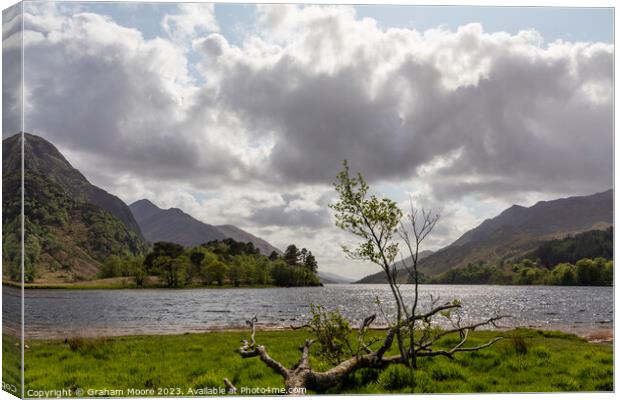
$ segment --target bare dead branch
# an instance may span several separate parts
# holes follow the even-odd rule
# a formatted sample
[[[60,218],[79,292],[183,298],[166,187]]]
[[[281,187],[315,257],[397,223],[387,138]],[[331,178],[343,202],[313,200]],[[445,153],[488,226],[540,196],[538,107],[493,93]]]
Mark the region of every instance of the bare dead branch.
[[[306,339],[303,346],[301,350],[302,351],[302,355],[300,361],[298,365],[295,369],[299,370],[300,369],[309,369],[309,354],[310,348],[314,342],[314,340]]]
[[[370,344],[366,344],[364,338],[365,333],[370,326],[376,319],[376,314],[372,314],[364,319],[361,324],[358,330],[358,334],[357,338],[358,342],[360,348],[367,353],[371,353],[370,347],[369,349]]]
[[[456,308],[460,308],[461,306],[460,304],[450,303],[445,303],[444,305],[438,306],[434,308],[430,311],[424,314],[415,315],[411,317],[411,320],[426,320],[438,313],[442,311]]]
[[[503,337],[497,337],[492,340],[482,345],[474,347],[465,348],[459,347],[455,347],[449,350],[440,350],[421,352],[417,352],[418,357],[426,357],[437,356],[441,355],[449,358],[453,358],[453,354],[459,352],[468,352],[477,351],[488,347],[492,345],[498,341],[503,339]]]
[[[246,324],[250,325],[252,330],[251,337],[251,343],[244,339],[243,344],[239,349],[239,352],[242,358],[258,357],[273,370],[284,377],[288,377],[289,371],[281,364],[269,356],[264,346],[260,345],[256,345],[255,337],[256,331],[256,323],[258,320],[255,315],[251,320],[246,321]]]
[[[237,393],[237,389],[228,378],[224,378],[224,383],[228,390],[229,395],[230,394]]]

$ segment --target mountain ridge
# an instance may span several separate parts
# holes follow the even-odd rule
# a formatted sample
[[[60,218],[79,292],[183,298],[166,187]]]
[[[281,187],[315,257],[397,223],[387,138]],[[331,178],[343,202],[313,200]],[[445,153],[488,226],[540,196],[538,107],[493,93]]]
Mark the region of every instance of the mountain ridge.
[[[354,279],[352,278],[345,277],[337,274],[324,271],[318,271],[318,274],[320,278],[322,283],[331,284],[343,284],[354,283]]]
[[[174,207],[166,209],[162,209],[146,198],[132,203],[129,207],[144,234],[146,239],[152,243],[160,241],[166,241],[180,244],[184,246],[196,246],[214,240],[221,240],[229,238],[245,243],[251,242],[260,250],[262,254],[268,256],[274,251],[281,254],[281,251],[266,241],[243,230],[233,225],[211,225],[199,220],[182,210]]]
[[[90,202],[106,210],[121,220],[129,228],[142,238],[142,233],[137,222],[125,203],[118,197],[92,184],[79,170],[75,169],[52,143],[36,135],[25,133],[24,151],[25,155],[24,159],[25,169],[45,171],[49,178],[54,179],[73,197]]]
[[[382,271],[375,273],[367,276],[354,282],[355,283],[363,284],[366,283],[387,283],[387,279],[384,272]],[[392,266],[396,265],[396,267],[399,271],[403,268],[402,263],[404,263],[409,266],[412,261],[412,256],[410,256],[401,261],[395,262]],[[430,250],[422,250],[418,255],[418,264],[425,258],[433,254],[434,252]],[[400,274],[401,276],[406,274]]]
[[[72,281],[92,278],[96,276],[106,258],[111,255],[135,255],[145,251],[146,245],[139,227],[128,208],[119,198],[91,184],[82,173],[73,167],[53,144],[41,137],[27,133],[19,134],[3,139],[3,225],[10,233],[3,237],[3,275],[14,280],[21,274],[18,261],[20,238],[16,236],[14,227],[21,217],[21,211],[18,206],[21,202],[21,180],[15,178],[21,176],[22,140],[24,167],[23,171],[25,239],[24,273],[26,281]]]
[[[460,268],[470,263],[483,262],[497,262],[516,258],[534,250],[541,242],[595,229],[603,229],[613,225],[613,188],[593,195],[574,196],[539,202],[529,207],[514,205],[506,209],[495,217],[484,220],[481,224],[465,233],[451,244],[439,250],[419,263],[419,271],[426,276],[437,275],[453,268]],[[361,279],[365,283],[376,282],[381,274],[374,274]]]

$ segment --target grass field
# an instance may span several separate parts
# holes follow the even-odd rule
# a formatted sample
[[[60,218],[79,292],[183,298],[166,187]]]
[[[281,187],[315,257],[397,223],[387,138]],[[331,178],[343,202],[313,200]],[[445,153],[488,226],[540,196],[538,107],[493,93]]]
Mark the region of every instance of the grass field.
[[[283,387],[282,379],[255,358],[243,359],[236,353],[242,339],[247,337],[247,332],[228,331],[197,334],[166,336],[135,336],[93,339],[71,339],[67,341],[27,341],[25,390],[82,389],[85,397],[89,395],[88,390],[108,390],[108,392],[90,392],[91,395],[132,395],[126,390],[155,390],[154,395],[193,395],[190,389],[223,388],[223,378],[228,378],[238,387]],[[548,332],[529,330],[514,330],[502,333],[506,338],[490,348],[474,353],[460,353],[455,361],[444,358],[421,359],[418,371],[411,371],[403,366],[393,365],[383,371],[369,370],[358,370],[344,386],[332,388],[331,393],[398,393],[421,392],[431,393],[589,391],[613,391],[613,349],[611,345],[589,343],[578,337],[558,332]],[[297,348],[310,333],[299,330],[295,330],[257,332],[257,341],[265,345],[272,356],[289,367],[298,361],[299,353]],[[471,344],[482,343],[498,333],[481,331],[473,334]],[[330,366],[314,357],[310,359],[315,370],[326,369]],[[4,335],[3,346],[14,346],[14,339]],[[457,338],[447,337],[446,344],[454,343]],[[110,389],[123,392],[110,393]]]

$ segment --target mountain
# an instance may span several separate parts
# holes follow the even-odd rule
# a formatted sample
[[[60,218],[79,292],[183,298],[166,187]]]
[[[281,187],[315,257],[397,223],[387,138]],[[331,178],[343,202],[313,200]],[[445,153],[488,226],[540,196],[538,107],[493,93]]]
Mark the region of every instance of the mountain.
[[[333,273],[321,271],[317,271],[320,279],[322,283],[329,284],[339,284],[352,283],[354,280],[350,278],[341,276]]]
[[[356,283],[370,284],[381,283],[387,283],[387,278],[385,277],[385,273],[382,271],[377,273],[369,275],[355,282]],[[418,255],[418,262],[434,253],[430,250],[423,250]],[[410,266],[412,263],[412,256],[408,256],[404,261],[407,266]],[[400,262],[395,263],[398,270],[403,268],[401,260]]]
[[[214,226],[202,222],[185,213],[181,210],[177,208],[172,208],[165,210],[161,209],[148,200],[144,199],[132,203],[129,207],[140,227],[146,239],[152,243],[163,241],[171,242],[180,244],[184,246],[194,246],[214,240],[222,240],[227,237]]]
[[[261,253],[268,256],[274,251],[279,254],[283,253],[278,249],[266,241],[251,234],[235,226],[231,225],[218,225],[215,227],[227,237],[231,238],[239,242],[243,242],[245,243],[249,242],[253,243],[255,247],[259,249]]]
[[[24,167],[25,267],[26,280],[69,281],[94,277],[99,271],[102,262],[111,254],[120,255],[138,254],[147,249],[139,227],[128,207],[117,197],[93,185],[69,163],[53,144],[38,136],[25,133],[24,138]],[[3,140],[3,216],[3,226],[12,227],[20,217],[19,205],[20,199],[20,181],[14,178],[20,175],[21,145],[21,133]],[[15,278],[19,251],[15,254],[15,247],[19,245],[19,238],[12,234],[3,238],[4,260],[9,264],[3,270],[3,275]]]
[[[25,169],[34,172],[40,172],[61,186],[68,195],[79,201],[91,203],[108,211],[122,221],[124,225],[140,237],[143,237],[139,226],[128,207],[122,200],[100,188],[93,185],[76,169],[75,170],[54,145],[40,137],[25,133]]]
[[[450,245],[432,254],[420,262],[419,271],[428,276],[436,275],[453,268],[459,268],[475,262],[492,263],[518,258],[534,250],[544,241],[561,238],[590,230],[603,229],[613,225],[613,189],[587,196],[577,196],[548,201],[541,201],[530,207],[514,205],[493,218],[486,220],[475,228],[467,232]],[[362,279],[366,281],[369,277]]]
[[[146,198],[135,202],[129,206],[147,240],[151,242],[166,241],[180,244],[184,246],[196,246],[214,240],[221,240],[230,238],[243,243],[251,242],[265,255],[269,255],[272,251],[282,252],[264,240],[253,235],[233,225],[221,225],[215,226],[200,221],[188,214],[177,208],[172,208],[165,210],[158,207]]]

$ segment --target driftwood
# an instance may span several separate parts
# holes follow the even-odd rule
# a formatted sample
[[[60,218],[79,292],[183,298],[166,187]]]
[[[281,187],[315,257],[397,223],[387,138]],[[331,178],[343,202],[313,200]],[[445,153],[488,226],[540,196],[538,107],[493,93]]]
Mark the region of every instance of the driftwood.
[[[356,355],[323,372],[312,370],[309,360],[310,350],[315,340],[307,339],[300,348],[301,355],[298,363],[291,368],[286,367],[270,356],[265,346],[256,343],[256,324],[259,320],[255,317],[245,322],[251,327],[250,341],[244,340],[239,350],[241,357],[246,358],[258,357],[262,362],[275,372],[283,377],[285,388],[291,393],[304,393],[298,389],[306,389],[321,392],[341,384],[348,375],[361,368],[384,368],[392,364],[407,364],[407,360],[413,356],[422,357],[444,356],[452,359],[455,353],[477,351],[490,346],[503,338],[497,337],[487,343],[473,347],[464,347],[468,339],[470,332],[481,326],[494,324],[504,316],[494,317],[482,322],[458,327],[453,329],[437,331],[432,335],[426,338],[424,335],[411,346],[413,353],[409,354],[404,359],[400,354],[388,356],[385,355],[390,349],[398,332],[406,326],[406,322],[421,320],[427,320],[436,313],[449,309],[460,308],[459,304],[446,304],[434,308],[428,313],[412,317],[403,324],[390,327],[380,346],[375,350],[371,350],[369,345],[362,341],[363,331],[370,327],[375,318],[375,314],[365,318],[358,331],[361,349],[366,353]],[[442,337],[457,332],[461,335],[461,341],[449,349],[432,349],[435,342]],[[226,386],[233,387],[232,383],[228,382]]]

